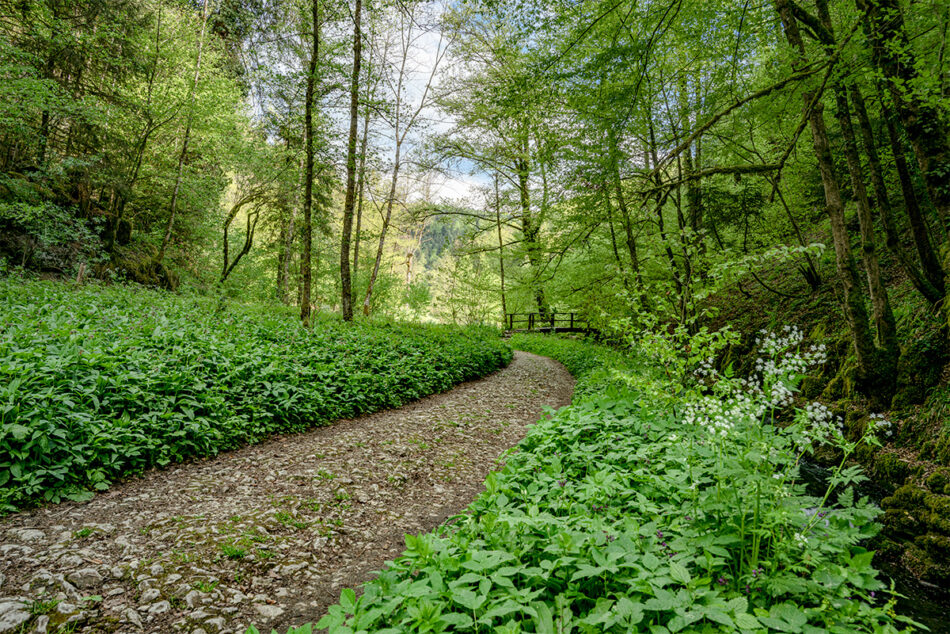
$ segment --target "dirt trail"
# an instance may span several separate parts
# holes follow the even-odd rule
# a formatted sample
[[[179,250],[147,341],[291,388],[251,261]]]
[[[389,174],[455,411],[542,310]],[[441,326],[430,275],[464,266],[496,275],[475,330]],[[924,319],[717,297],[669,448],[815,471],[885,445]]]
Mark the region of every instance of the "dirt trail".
[[[574,381],[560,363],[519,351],[510,366],[490,376],[399,408],[272,440],[211,459],[153,472],[122,484],[84,504],[64,503],[0,520],[0,632],[183,632],[190,634],[241,632],[251,623],[267,631],[319,619],[343,587],[356,586],[404,550],[403,534],[430,530],[461,510],[482,490],[485,475],[498,466],[497,458],[525,435],[525,427],[541,418],[543,406],[559,407],[569,403]],[[22,601],[35,601],[32,614],[24,610]]]

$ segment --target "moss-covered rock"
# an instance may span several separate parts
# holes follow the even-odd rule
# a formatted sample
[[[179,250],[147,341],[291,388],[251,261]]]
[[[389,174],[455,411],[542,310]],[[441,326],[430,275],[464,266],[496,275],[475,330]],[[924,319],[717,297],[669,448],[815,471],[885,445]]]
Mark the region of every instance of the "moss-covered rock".
[[[921,456],[928,458],[940,464],[950,464],[950,431],[946,427],[939,431],[937,436],[934,439],[926,441],[922,447]]]
[[[923,403],[929,390],[939,382],[943,367],[948,361],[947,341],[941,329],[934,328],[911,338],[902,348],[901,355],[897,368],[897,390],[891,402],[892,409],[903,409],[914,404]]]
[[[950,566],[944,561],[935,560],[926,549],[915,543],[910,545],[905,549],[902,559],[902,563],[917,577],[924,581],[944,587],[950,580]],[[931,545],[926,536],[919,538],[926,548]]]
[[[848,361],[842,364],[838,371],[828,383],[821,393],[822,400],[831,401],[835,401],[852,398],[856,395],[857,377],[857,369],[852,362]]]
[[[869,543],[869,547],[876,552],[875,558],[897,561],[901,558],[905,548],[904,544],[889,538],[883,532],[873,538]]]
[[[903,485],[910,474],[912,470],[909,464],[894,453],[878,453],[872,457],[871,468],[871,474],[874,479],[881,488],[891,492]]]
[[[950,485],[950,470],[944,469],[938,469],[926,478],[926,486],[934,493],[947,493],[946,488],[949,483]]]
[[[902,508],[887,508],[881,520],[888,534],[896,538],[905,538],[918,534],[924,529],[925,523],[921,521],[918,517],[907,510]]]
[[[881,506],[885,511],[882,522],[892,537],[912,537],[925,531],[930,512],[925,503],[925,499],[928,494],[927,490],[913,484],[906,484],[895,491],[893,495],[882,500]]]

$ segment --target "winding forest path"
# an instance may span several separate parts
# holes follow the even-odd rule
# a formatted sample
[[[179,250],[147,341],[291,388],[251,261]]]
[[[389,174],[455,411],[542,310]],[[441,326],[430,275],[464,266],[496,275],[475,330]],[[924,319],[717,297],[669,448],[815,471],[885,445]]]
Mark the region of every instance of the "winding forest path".
[[[343,588],[357,585],[404,550],[403,534],[427,531],[464,509],[482,489],[487,472],[497,468],[499,456],[523,437],[527,426],[539,420],[544,406],[559,407],[570,403],[574,381],[561,364],[546,358],[518,351],[508,367],[489,376],[404,406],[295,435],[283,436],[211,459],[177,466],[125,482],[85,504],[64,503],[0,520],[0,631],[25,617],[18,601],[58,597],[60,604],[37,605],[27,631],[54,632],[66,619],[78,622],[75,632],[183,632],[187,634],[242,633],[248,624],[285,631],[287,626],[319,619]]]

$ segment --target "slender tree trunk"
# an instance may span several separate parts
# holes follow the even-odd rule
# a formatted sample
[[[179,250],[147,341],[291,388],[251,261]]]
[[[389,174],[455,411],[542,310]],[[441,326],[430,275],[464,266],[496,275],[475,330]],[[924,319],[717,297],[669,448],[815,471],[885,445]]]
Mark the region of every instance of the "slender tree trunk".
[[[194,103],[200,76],[201,64],[208,14],[208,0],[203,0],[202,7],[202,19],[193,78],[188,97],[188,113],[186,119],[186,125],[182,143],[181,151],[179,155],[175,183],[173,189],[168,219],[159,253],[156,259],[157,266],[162,263],[170,242],[177,211],[178,200],[183,176],[184,165],[188,149],[194,112]]]
[[[885,76],[898,113],[912,145],[929,193],[945,230],[950,230],[950,189],[947,185],[947,177],[950,172],[950,128],[946,121],[946,113],[915,88],[919,78],[916,54],[910,44],[904,26],[904,22],[898,0],[854,0],[858,8],[864,14],[866,31],[872,47],[874,61]]]
[[[619,270],[621,273],[625,288],[629,293],[629,276],[619,252],[617,237],[613,217],[613,208],[609,191],[606,183],[603,189],[604,201],[610,235],[613,254]]]
[[[622,187],[619,163],[615,157],[614,164],[614,185],[621,217],[630,264],[634,276],[638,298],[643,303],[646,299],[643,294],[643,285],[642,276],[636,241],[629,210]]]
[[[522,157],[516,161],[519,194],[519,198],[522,210],[522,230],[532,277],[531,286],[538,312],[543,318],[546,313],[546,303],[545,296],[540,279],[541,261],[540,246],[538,242],[539,236],[539,230],[535,223],[531,208],[529,184],[529,164],[526,158]],[[523,145],[522,149],[526,154],[527,150]]]
[[[248,254],[251,249],[253,244],[253,240],[259,218],[259,212],[255,210],[248,214],[246,221],[246,232],[244,245],[233,261],[228,265],[227,244],[227,226],[225,229],[225,256],[224,267],[218,283],[223,284],[233,271],[244,256]]]
[[[912,232],[923,269],[919,268],[907,255],[901,245],[893,214],[893,209],[884,179],[882,167],[865,102],[859,87],[855,84],[851,86],[850,94],[861,132],[863,144],[868,160],[871,179],[877,205],[886,237],[886,244],[916,288],[931,304],[936,305],[942,300],[944,293],[939,263],[933,250],[925,226],[911,222]],[[916,196],[913,203],[916,207]]]
[[[858,213],[863,259],[868,281],[868,285],[879,350],[879,362],[891,367],[879,369],[880,373],[896,367],[899,351],[895,319],[890,305],[887,291],[882,279],[873,222],[859,153],[851,116],[847,92],[840,80],[834,79],[832,85],[835,102],[835,115],[842,134],[844,152]],[[833,38],[833,27],[826,0],[817,0],[816,5],[819,19],[829,35]],[[829,63],[833,52],[829,47]]]
[[[353,318],[353,302],[351,272],[350,267],[351,257],[350,253],[355,199],[357,162],[356,157],[356,150],[358,130],[359,81],[361,61],[361,46],[362,42],[361,23],[362,1],[356,0],[354,15],[353,66],[350,93],[350,122],[346,164],[347,180],[343,214],[343,225],[341,241],[341,299],[343,319],[350,322]]]
[[[494,177],[495,208],[496,214],[496,224],[499,249],[499,265],[501,289],[502,320],[503,326],[506,322],[507,312],[507,307],[505,283],[504,250],[504,245],[502,233],[501,212],[501,205],[499,189],[499,177],[496,171]]]
[[[899,354],[895,319],[890,306],[887,292],[882,280],[872,217],[863,175],[861,161],[857,148],[847,97],[843,87],[835,86],[836,115],[844,141],[845,156],[856,201],[861,238],[861,246],[867,277],[872,309],[877,335],[877,342],[885,354],[885,358],[895,365]]]
[[[368,131],[370,123],[370,110],[367,102],[363,123],[363,130],[359,160],[357,187],[356,218],[356,227],[354,235],[354,246],[352,278],[358,280],[359,256],[361,237],[362,212],[364,200],[365,178],[365,168],[368,143]]]
[[[803,235],[791,209],[783,195],[780,185],[772,177],[767,177],[768,181],[772,184],[787,215],[795,233],[800,246],[804,247],[808,246],[805,241]],[[807,282],[813,290],[817,290],[821,284],[821,277],[815,264],[811,256],[806,251],[803,255],[806,262],[801,269]],[[722,248],[722,244],[717,233],[717,238],[720,248]]]
[[[829,141],[820,102],[810,109],[814,94],[807,92],[803,95],[815,152],[823,185],[827,210],[830,220],[838,274],[843,294],[843,308],[852,338],[860,381],[865,389],[877,380],[875,362],[876,352],[860,287],[858,275],[852,254],[844,216],[844,209],[839,186],[835,174]],[[788,42],[804,62],[805,50],[800,32],[787,0],[775,0],[775,7],[781,19]]]
[[[657,218],[658,229],[673,279],[678,298],[683,297],[683,284],[681,279],[680,272],[665,229],[665,221],[663,213],[665,198],[660,188],[662,184],[662,178],[660,171],[656,169],[654,178],[656,187],[655,211]],[[648,121],[650,145],[646,168],[650,169],[649,161],[651,157],[654,168],[659,165],[655,132],[651,117]]]
[[[311,0],[312,25],[311,54],[308,66],[305,111],[305,157],[303,215],[300,272],[300,299],[301,321],[305,328],[310,326],[311,306],[312,266],[311,260],[312,242],[312,223],[313,189],[315,156],[313,116],[317,67],[319,56],[320,34],[319,0]]]
[[[110,253],[114,253],[114,249],[127,200],[131,193],[136,181],[143,161],[144,155],[150,136],[158,128],[154,124],[151,107],[155,80],[160,59],[161,44],[162,20],[163,12],[160,4],[156,16],[155,47],[154,59],[146,85],[146,106],[145,123],[140,141],[137,145],[134,167],[127,179],[127,193],[117,193],[113,187],[110,206],[114,212],[112,227],[108,234],[108,242],[107,246]]]
[[[372,269],[363,303],[363,312],[365,316],[369,316],[371,311],[371,300],[384,252],[385,241],[391,221],[396,195],[398,176],[401,163],[401,142],[397,142],[395,150],[395,157],[392,177],[386,203],[386,208],[380,233],[374,265]]]

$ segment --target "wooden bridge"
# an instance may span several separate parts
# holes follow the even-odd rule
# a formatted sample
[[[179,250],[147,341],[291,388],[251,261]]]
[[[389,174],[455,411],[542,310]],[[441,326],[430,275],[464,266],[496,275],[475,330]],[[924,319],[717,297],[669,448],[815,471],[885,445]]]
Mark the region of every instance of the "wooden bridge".
[[[508,313],[505,317],[505,327],[508,332],[533,332],[556,333],[586,333],[593,332],[588,319],[584,316],[574,313],[559,313],[555,312],[541,313]]]

